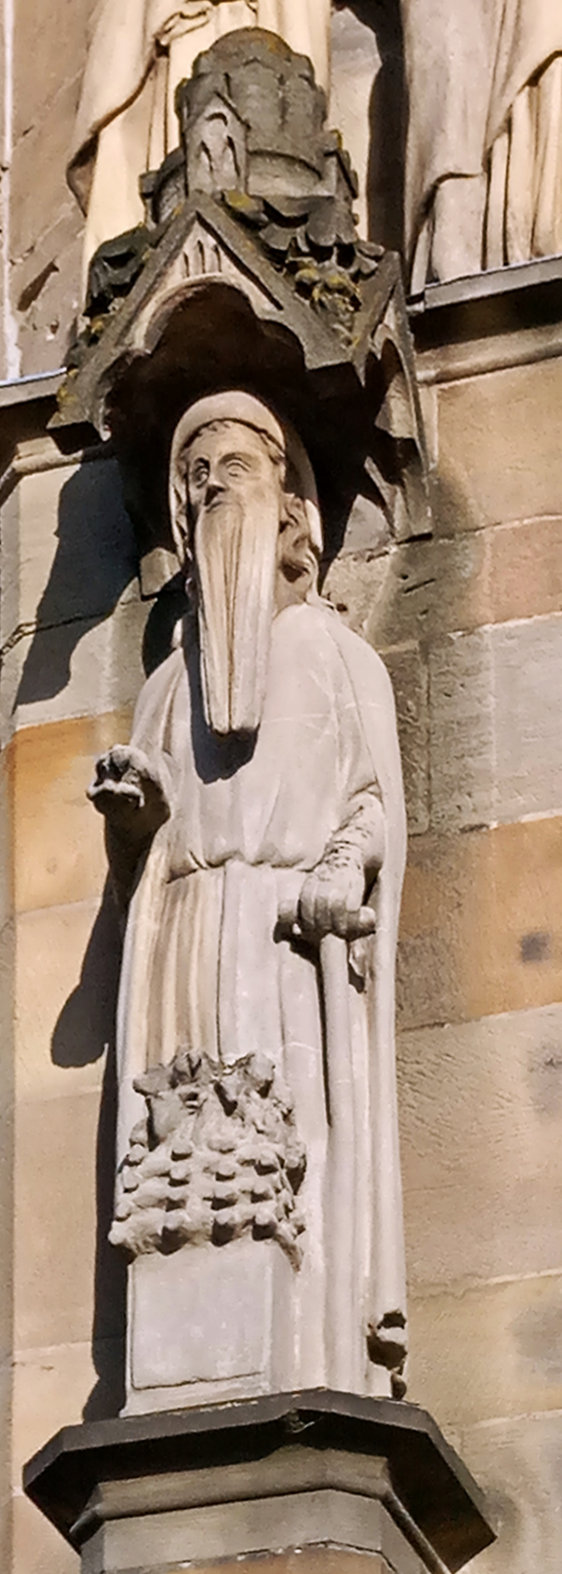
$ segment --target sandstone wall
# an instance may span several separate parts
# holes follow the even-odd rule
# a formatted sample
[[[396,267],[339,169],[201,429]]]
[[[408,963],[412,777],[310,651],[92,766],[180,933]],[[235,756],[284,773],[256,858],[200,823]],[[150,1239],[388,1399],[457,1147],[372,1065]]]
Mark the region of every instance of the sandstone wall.
[[[407,785],[410,841],[399,964],[399,1061],[411,1317],[410,1397],[429,1407],[489,1493],[502,1525],[499,1544],[476,1562],[477,1574],[558,1574],[562,1448],[561,1033],[562,938],[559,895],[562,854],[562,748],[557,686],[562,648],[562,471],[558,415],[562,393],[562,344],[551,322],[526,331],[513,326],[463,350],[446,331],[433,350],[418,336],[419,368],[434,471],[435,535],[380,556],[344,556],[330,574],[328,592],[385,656],[395,684]],[[0,1553],[6,1574],[70,1574],[78,1560],[21,1495],[21,1462],[61,1424],[118,1411],[122,1394],[123,1275],[104,1239],[110,1208],[113,1101],[111,1045],[119,941],[105,883],[102,825],[84,800],[94,754],[127,731],[142,675],[141,649],[150,606],[139,597],[132,537],[112,463],[97,454],[64,453],[44,431],[53,406],[47,397],[1,409],[8,467],[0,489],[0,843],[0,941],[2,1037],[0,1132],[0,1383]],[[53,0],[48,10],[15,0],[13,149],[1,178],[4,375],[38,373],[61,364],[78,304],[80,220],[63,178],[92,0]],[[394,63],[394,114],[400,105],[395,23],[375,33],[367,0],[336,14],[338,118],[359,168],[371,170],[370,230],[396,240],[397,162],[388,185],[373,165],[362,104],[375,120],[385,107],[378,61]],[[9,62],[9,4],[3,9],[3,70]],[[354,65],[362,94],[347,91]]]
[[[555,1574],[560,1565],[559,1482],[562,1454],[562,1276],[560,1111],[562,1107],[562,936],[560,898],[562,859],[562,732],[559,719],[559,676],[562,659],[562,477],[557,430],[562,388],[562,359],[551,327],[548,360],[536,330],[510,333],[508,359],[503,337],[454,355],[448,345],[417,359],[433,461],[435,531],[433,539],[404,546],[366,566],[343,558],[331,573],[331,595],[383,654],[394,679],[406,776],[410,839],[399,954],[399,1067],[411,1317],[410,1396],[432,1411],[488,1493],[502,1529],[498,1544],[474,1564],[484,1574]]]
[[[12,1530],[4,1512],[6,1545],[2,1568],[28,1574],[61,1574],[78,1563],[21,1494],[21,1467],[26,1456],[64,1422],[118,1411],[122,1387],[124,1288],[121,1264],[105,1243],[111,1205],[112,1085],[105,1068],[112,1042],[119,940],[113,907],[103,896],[106,869],[101,822],[84,799],[94,756],[112,740],[129,736],[132,704],[142,680],[141,650],[145,614],[135,578],[131,528],[122,508],[114,465],[103,461],[63,461],[51,438],[20,444],[2,490],[1,716],[4,802],[9,831],[2,910],[3,1009],[9,1021],[3,1036],[3,1119],[11,1128],[11,1144],[2,1145],[2,1298],[8,1302],[0,1321],[5,1380],[0,1386],[3,1446],[14,1498]]]

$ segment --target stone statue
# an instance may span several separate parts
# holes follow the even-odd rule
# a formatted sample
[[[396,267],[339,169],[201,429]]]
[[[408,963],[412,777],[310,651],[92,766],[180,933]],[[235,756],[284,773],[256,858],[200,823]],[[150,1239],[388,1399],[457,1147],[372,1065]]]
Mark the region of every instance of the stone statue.
[[[402,0],[406,79],[409,113],[406,182],[406,247],[414,292],[432,280],[445,280],[562,251],[562,8],[557,0],[445,0]]]
[[[405,849],[405,815],[392,690],[381,659],[319,597],[317,585],[322,532],[313,472],[298,436],[255,396],[233,390],[200,400],[184,414],[174,434],[170,465],[170,504],[174,539],[189,599],[173,652],[147,681],[138,703],[130,746],[117,745],[99,760],[89,796],[106,818],[108,856],[126,925],[118,1017],[118,1177],[113,1241],[126,1249],[137,1277],[138,1362],[154,1362],[154,1324],[160,1326],[157,1377],[132,1378],[133,1385],[165,1389],[167,1404],[192,1402],[168,1368],[170,1343],[195,1349],[194,1306],[206,1283],[204,1364],[213,1339],[210,1323],[222,1294],[229,1302],[219,1334],[224,1363],[244,1293],[252,1320],[268,1261],[286,1276],[274,1294],[275,1341],[285,1349],[268,1381],[287,1388],[325,1386],[366,1393],[399,1393],[406,1348],[404,1269],[394,1056],[394,964]],[[182,1275],[192,1274],[183,1317],[164,1335],[164,1320],[177,1316]],[[143,1344],[142,1321],[149,1296],[152,1334]],[[232,1371],[248,1373],[248,1356],[237,1356]]]
[[[330,0],[105,0],[99,11],[84,76],[68,172],[68,180],[86,216],[85,265],[101,243],[141,223],[144,209],[139,194],[139,177],[147,170],[158,169],[167,153],[179,143],[174,102],[175,89],[181,80],[190,77],[195,59],[221,36],[238,29],[256,25],[280,35],[296,52],[306,55],[313,61],[318,83],[327,90],[329,74]]]

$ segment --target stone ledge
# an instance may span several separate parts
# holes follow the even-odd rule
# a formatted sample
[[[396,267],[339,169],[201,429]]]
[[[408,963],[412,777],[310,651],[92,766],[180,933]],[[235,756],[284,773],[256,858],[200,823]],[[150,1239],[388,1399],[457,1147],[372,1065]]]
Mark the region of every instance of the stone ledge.
[[[25,1466],[24,1491],[74,1546],[107,1521],[150,1510],[154,1513],[287,1495],[288,1490],[353,1492],[370,1499],[383,1497],[380,1480],[384,1480],[390,1511],[410,1540],[417,1538],[428,1568],[456,1570],[495,1539],[480,1490],[428,1413],[404,1402],[362,1399],[319,1389],[223,1406],[92,1423],[63,1429]]]
[[[557,256],[481,273],[442,284],[428,285],[422,294],[408,301],[408,311],[417,354],[418,377],[422,383],[449,381],[511,366],[542,361],[562,352],[562,257]]]

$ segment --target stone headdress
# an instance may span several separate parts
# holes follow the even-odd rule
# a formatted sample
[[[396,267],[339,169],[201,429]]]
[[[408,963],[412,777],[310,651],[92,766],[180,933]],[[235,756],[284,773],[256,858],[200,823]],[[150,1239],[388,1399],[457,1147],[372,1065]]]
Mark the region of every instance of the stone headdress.
[[[323,536],[316,483],[312,467],[300,438],[290,423],[279,419],[264,401],[242,390],[230,390],[201,398],[185,412],[175,429],[172,443],[169,472],[169,501],[172,532],[176,551],[184,553],[187,533],[187,492],[184,456],[191,442],[203,428],[217,421],[236,421],[263,434],[277,449],[285,470],[284,488],[287,494],[295,496],[304,502],[309,528],[311,545],[319,557],[323,549]]]

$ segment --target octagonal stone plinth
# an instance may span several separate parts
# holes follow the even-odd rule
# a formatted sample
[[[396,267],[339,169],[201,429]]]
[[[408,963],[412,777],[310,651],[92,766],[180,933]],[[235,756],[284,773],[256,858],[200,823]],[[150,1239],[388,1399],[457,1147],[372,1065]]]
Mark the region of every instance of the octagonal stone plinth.
[[[368,1557],[370,1574],[453,1574],[494,1540],[481,1492],[427,1413],[402,1401],[360,1399],[320,1389],[242,1403],[117,1419],[62,1430],[26,1467],[24,1482],[26,1492],[82,1556],[82,1574],[178,1574],[179,1568],[254,1563],[265,1574],[298,1574],[321,1574],[350,1574]]]

